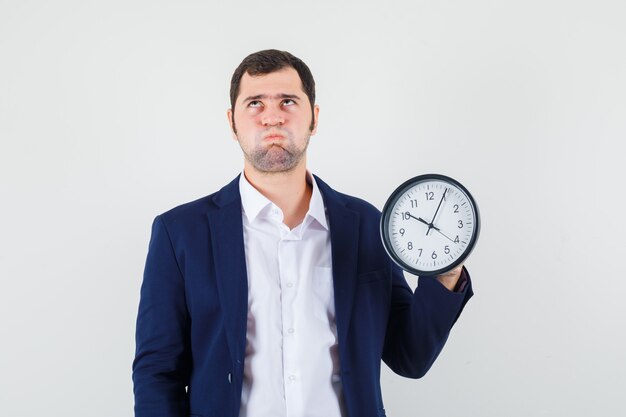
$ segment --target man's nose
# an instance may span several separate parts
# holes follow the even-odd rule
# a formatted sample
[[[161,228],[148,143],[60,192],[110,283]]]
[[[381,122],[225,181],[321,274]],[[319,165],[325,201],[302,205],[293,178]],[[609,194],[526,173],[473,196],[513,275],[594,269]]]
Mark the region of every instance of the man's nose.
[[[284,117],[278,109],[272,109],[271,108],[263,112],[262,120],[261,121],[264,126],[272,126],[281,125],[285,123]]]

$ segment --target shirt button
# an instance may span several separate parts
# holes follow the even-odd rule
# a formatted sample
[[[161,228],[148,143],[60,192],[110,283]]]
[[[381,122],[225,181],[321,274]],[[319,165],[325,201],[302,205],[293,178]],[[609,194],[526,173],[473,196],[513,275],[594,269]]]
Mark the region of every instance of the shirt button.
[[[289,328],[288,331],[288,333],[294,333],[295,330],[293,328]]]
[[[293,283],[289,282],[288,284],[287,282],[287,287],[290,288],[294,287],[293,286]]]
[[[289,378],[290,381],[294,381],[296,379],[295,375],[290,375]]]

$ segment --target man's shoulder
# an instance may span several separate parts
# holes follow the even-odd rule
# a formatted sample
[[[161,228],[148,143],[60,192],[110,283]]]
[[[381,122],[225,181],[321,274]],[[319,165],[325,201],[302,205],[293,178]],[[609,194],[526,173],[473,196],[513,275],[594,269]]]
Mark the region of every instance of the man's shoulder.
[[[238,177],[219,190],[205,196],[199,198],[176,206],[162,213],[158,216],[167,223],[193,222],[200,218],[206,218],[206,215],[213,209],[233,201],[238,197],[238,189],[236,185]]]
[[[207,212],[213,204],[213,198],[215,193],[210,194],[194,200],[180,204],[160,214],[159,217],[170,219],[182,218],[192,216],[198,214]]]
[[[367,216],[379,217],[381,213],[379,209],[369,202],[362,198],[347,194],[343,193],[338,193],[343,197],[344,197],[347,203],[347,207]]]

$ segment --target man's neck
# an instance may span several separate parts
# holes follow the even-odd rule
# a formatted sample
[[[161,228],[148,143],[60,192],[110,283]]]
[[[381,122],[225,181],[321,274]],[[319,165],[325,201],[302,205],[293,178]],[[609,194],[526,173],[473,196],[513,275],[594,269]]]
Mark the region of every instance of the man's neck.
[[[258,171],[250,165],[246,163],[244,167],[244,173],[246,178],[250,184],[282,210],[284,217],[283,221],[291,230],[302,222],[308,210],[312,192],[312,186],[307,183],[306,178],[306,165],[304,160],[293,170],[288,172],[272,173],[266,173]]]

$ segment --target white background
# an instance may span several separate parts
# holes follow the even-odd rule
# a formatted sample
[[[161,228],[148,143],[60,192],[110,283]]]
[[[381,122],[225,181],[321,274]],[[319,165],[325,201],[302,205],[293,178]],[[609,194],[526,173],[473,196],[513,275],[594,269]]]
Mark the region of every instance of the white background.
[[[467,263],[476,291],[433,369],[421,380],[406,380],[384,369],[383,392],[388,416],[448,417],[615,416],[626,413],[622,397],[626,386],[626,287],[623,261],[626,248],[624,141],[626,137],[626,5],[622,0],[430,1],[346,2],[294,1],[216,2],[184,1],[0,1],[0,416],[131,416],[133,403],[131,377],[136,311],[151,222],[156,215],[176,205],[216,191],[242,169],[241,150],[230,137],[225,113],[231,72],[248,53],[267,48],[287,49],[307,62],[317,79],[320,126],[309,147],[309,167],[338,190],[368,199],[380,209],[397,184],[425,172],[438,172],[457,178],[473,192],[484,220],[479,244]]]

